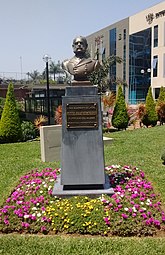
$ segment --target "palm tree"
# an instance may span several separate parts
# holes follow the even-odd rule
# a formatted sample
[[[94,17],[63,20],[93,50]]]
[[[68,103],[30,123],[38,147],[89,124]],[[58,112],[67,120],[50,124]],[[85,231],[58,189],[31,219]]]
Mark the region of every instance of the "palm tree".
[[[30,73],[28,71],[28,75],[33,79],[31,80],[35,81],[40,78],[40,73],[36,70],[34,70],[34,71]]]
[[[49,71],[51,75],[52,74],[53,74],[54,82],[56,78],[56,74],[58,74],[59,75],[59,79],[60,78],[60,74],[65,72],[63,70],[61,67],[61,64],[59,60],[58,59],[58,63],[56,65],[55,62],[51,62]]]

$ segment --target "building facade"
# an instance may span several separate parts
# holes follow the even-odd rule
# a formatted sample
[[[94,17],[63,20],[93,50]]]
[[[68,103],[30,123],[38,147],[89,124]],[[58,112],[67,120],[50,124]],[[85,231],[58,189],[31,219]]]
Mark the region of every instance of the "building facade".
[[[87,36],[89,50],[91,54],[91,57],[95,57],[101,61],[106,57],[113,55],[121,57],[123,59],[123,63],[113,65],[110,69],[110,81],[119,79],[125,82],[128,85],[123,87],[126,101],[130,104],[135,104],[145,101],[148,89],[151,85],[154,99],[158,99],[160,88],[161,86],[165,87],[165,1],[164,1],[147,9],[134,15],[115,23],[92,34]],[[109,86],[112,91],[116,91],[116,85],[114,82],[110,82]]]

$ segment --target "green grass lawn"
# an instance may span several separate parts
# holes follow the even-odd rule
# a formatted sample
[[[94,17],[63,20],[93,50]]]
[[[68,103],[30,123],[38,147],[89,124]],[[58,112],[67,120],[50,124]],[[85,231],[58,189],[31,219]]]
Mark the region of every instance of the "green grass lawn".
[[[105,159],[106,165],[111,164],[132,165],[142,169],[145,173],[147,177],[153,184],[156,190],[160,193],[163,200],[165,203],[165,165],[162,164],[162,160],[160,159],[162,151],[165,147],[165,126],[157,126],[153,128],[148,128],[138,129],[127,131],[110,133],[108,136],[115,139],[111,146],[105,146]]]
[[[122,238],[92,237],[50,236],[36,236],[9,234],[9,235],[0,235],[0,254],[60,254],[105,254],[154,254],[165,254],[165,238]],[[165,126],[158,126],[153,128],[146,128],[129,131],[115,132],[107,135],[114,139],[112,144],[108,146],[105,146],[105,161],[106,165],[116,164],[137,166],[143,170],[155,188],[157,192],[161,194],[161,197],[165,204],[165,167],[162,163],[160,156],[162,151],[165,147]],[[19,177],[35,168],[43,169],[45,167],[51,167],[55,168],[60,166],[60,162],[46,163],[41,162],[40,151],[40,143],[35,141],[36,142],[32,142],[13,144],[0,144],[0,205],[8,197],[12,189],[14,188],[18,181]]]

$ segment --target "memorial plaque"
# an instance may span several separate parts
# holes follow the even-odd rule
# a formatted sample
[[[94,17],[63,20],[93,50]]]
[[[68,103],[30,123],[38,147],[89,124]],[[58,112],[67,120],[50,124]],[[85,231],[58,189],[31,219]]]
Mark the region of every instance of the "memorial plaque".
[[[84,103],[70,103],[66,105],[66,121],[67,128],[71,129],[74,128],[94,128],[94,129],[98,128],[98,104],[96,103],[90,103],[86,102]]]

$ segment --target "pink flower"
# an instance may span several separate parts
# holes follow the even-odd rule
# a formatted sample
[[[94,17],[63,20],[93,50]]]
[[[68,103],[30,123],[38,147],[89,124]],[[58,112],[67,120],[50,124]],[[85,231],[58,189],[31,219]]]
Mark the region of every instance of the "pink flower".
[[[160,221],[158,220],[154,220],[154,225],[159,226],[160,226]]]
[[[46,227],[44,226],[41,227],[41,232],[42,232],[46,231]]]
[[[165,215],[162,215],[162,220],[164,223],[165,219]]]
[[[5,219],[4,220],[5,225],[9,225],[9,220]]]
[[[142,215],[143,219],[147,219],[147,216],[144,212]]]
[[[144,172],[140,171],[140,174],[141,178],[144,178],[145,176]]]
[[[30,226],[30,224],[25,222],[22,222],[22,227],[29,228]]]
[[[6,201],[6,203],[9,203],[11,200],[11,198],[8,198]]]
[[[125,219],[127,219],[129,216],[125,214],[120,215]]]
[[[108,217],[105,217],[104,220],[107,225],[110,225],[110,222]]]

